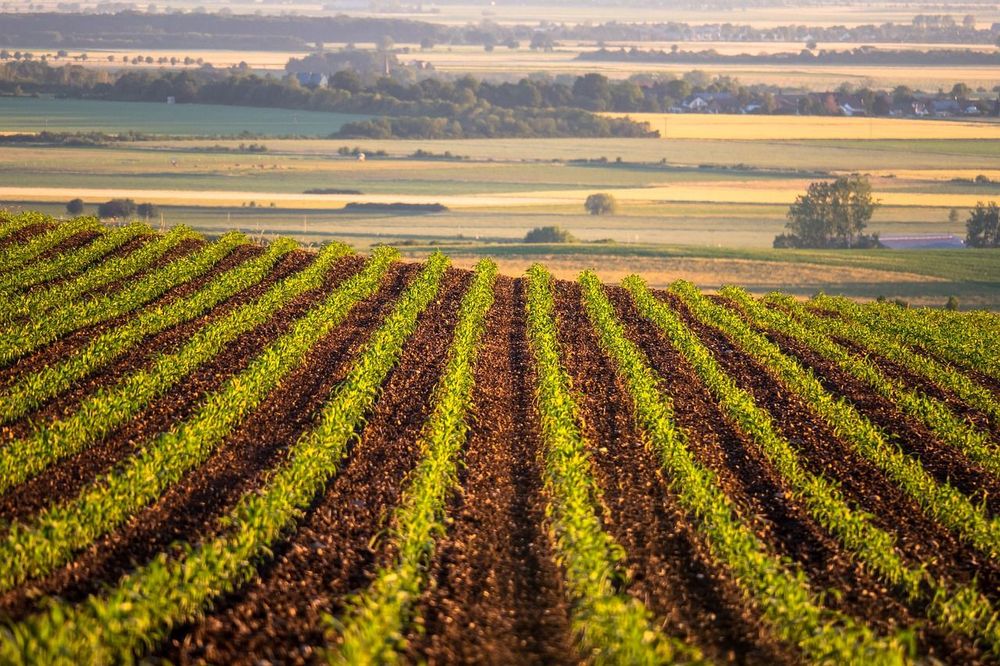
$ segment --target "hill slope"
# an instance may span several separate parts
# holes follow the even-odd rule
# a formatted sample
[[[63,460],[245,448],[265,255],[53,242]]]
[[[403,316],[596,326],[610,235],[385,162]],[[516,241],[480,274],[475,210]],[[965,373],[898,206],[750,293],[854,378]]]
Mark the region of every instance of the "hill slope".
[[[948,663],[990,663],[1000,656],[1000,368],[995,357],[1000,321],[994,314],[915,310],[822,297],[803,303],[776,294],[760,300],[735,287],[707,297],[685,282],[656,293],[635,277],[611,287],[584,273],[577,282],[554,281],[540,265],[518,280],[500,276],[488,260],[471,271],[453,269],[444,255],[406,264],[388,247],[363,258],[336,244],[311,252],[280,238],[264,247],[235,232],[210,243],[181,227],[161,235],[141,225],[110,228],[85,218],[65,223],[27,213],[0,219],[0,603],[2,663],[113,662],[140,655],[180,662],[244,663],[384,660],[517,663],[714,661],[895,663],[930,656]]]

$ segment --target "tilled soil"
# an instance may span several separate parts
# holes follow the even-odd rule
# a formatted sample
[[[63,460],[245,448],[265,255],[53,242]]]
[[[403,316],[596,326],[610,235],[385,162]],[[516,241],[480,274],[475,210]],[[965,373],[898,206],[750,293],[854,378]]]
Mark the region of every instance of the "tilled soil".
[[[1,239],[0,240],[0,251],[14,245],[23,243],[34,237],[53,229],[55,225],[45,223],[31,225],[23,228]]]
[[[839,594],[826,600],[828,606],[863,621],[875,631],[887,634],[902,627],[921,624],[921,620],[892,590],[859,567],[854,557],[809,516],[807,508],[793,497],[783,478],[751,441],[729,424],[711,394],[688,363],[656,329],[643,319],[635,309],[627,292],[612,289],[619,315],[629,327],[629,334],[649,357],[652,366],[664,380],[666,393],[672,397],[677,422],[691,434],[690,444],[700,461],[717,475],[726,494],[742,508],[741,514],[758,536],[801,567],[818,590],[837,589]],[[934,628],[922,629],[916,635],[927,653],[947,656],[951,663],[968,663],[982,658],[973,645]],[[730,364],[719,337],[706,337],[709,329],[701,328],[699,334],[731,376],[743,377]]]
[[[6,387],[24,375],[46,368],[58,360],[71,354],[100,334],[113,329],[134,317],[136,313],[159,307],[181,298],[191,295],[222,274],[261,254],[263,249],[256,246],[246,245],[235,249],[202,275],[172,288],[154,300],[129,312],[100,323],[80,328],[51,343],[45,345],[31,352],[0,371],[0,387]]]
[[[264,279],[221,302],[213,308],[199,316],[144,339],[106,367],[81,380],[56,398],[50,400],[18,421],[0,428],[0,442],[27,436],[38,422],[50,422],[63,418],[75,410],[81,401],[101,388],[114,383],[136,369],[148,366],[158,355],[175,352],[199,330],[209,323],[260,297],[279,281],[302,270],[312,262],[314,255],[304,251],[296,251],[282,258]]]
[[[573,663],[579,659],[571,639],[567,600],[543,525],[542,467],[539,457],[539,427],[532,403],[534,376],[525,328],[525,282],[499,277],[477,363],[473,399],[473,426],[465,450],[465,465],[460,475],[461,489],[449,504],[450,528],[438,546],[430,567],[428,587],[418,608],[419,628],[408,636],[411,660],[431,663],[548,664]]]
[[[266,471],[281,463],[286,449],[313,421],[330,390],[346,373],[350,359],[387,314],[414,271],[411,267],[398,266],[389,273],[381,292],[358,304],[344,322],[315,346],[301,367],[293,371],[202,465],[121,529],[99,540],[67,566],[26,590],[0,597],[0,612],[18,616],[29,611],[38,595],[57,595],[65,599],[77,600],[93,592],[101,585],[115,580],[138,562],[147,561],[176,541],[195,541],[214,530],[215,519],[233,507],[242,494],[259,486]]]
[[[421,428],[432,407],[430,399],[444,365],[462,294],[469,281],[469,273],[450,269],[436,301],[421,315],[417,330],[407,344],[399,364],[387,380],[385,390],[364,427],[360,442],[353,447],[339,474],[309,512],[289,541],[276,548],[275,558],[258,569],[259,577],[240,591],[221,600],[204,619],[188,627],[180,627],[157,655],[176,663],[190,663],[201,660],[219,663],[253,664],[265,662],[302,663],[315,659],[315,647],[324,643],[323,613],[339,614],[348,595],[367,586],[379,565],[389,563],[385,531],[392,509],[397,505],[406,475],[415,465],[419,452],[416,444]]]
[[[37,261],[44,261],[65,253],[81,248],[87,245],[97,238],[100,234],[94,231],[89,231],[76,234],[64,240],[52,248],[44,252],[37,257]]]
[[[634,423],[628,396],[616,380],[615,370],[603,352],[582,307],[578,285],[560,282],[556,288],[556,309],[563,360],[580,402],[586,435],[594,447],[591,451],[593,471],[603,492],[605,529],[626,549],[631,580],[627,591],[644,602],[663,621],[666,631],[698,645],[716,660],[763,664],[794,663],[800,658],[794,651],[775,641],[755,610],[743,598],[734,581],[714,561],[700,536],[668,487],[654,454],[647,448]]]
[[[697,322],[677,300],[666,294],[659,294],[672,304],[685,321],[714,352],[717,360],[740,387],[750,391],[758,405],[768,411],[779,431],[797,449],[802,464],[811,472],[835,480],[848,499],[870,513],[874,524],[895,535],[902,551],[925,565],[932,574],[963,583],[978,577],[980,589],[996,601],[1000,587],[1000,567],[986,556],[959,541],[955,535],[926,516],[918,505],[875,467],[834,434],[828,426],[812,413],[803,400],[783,387],[770,373],[728,342],[722,334]]]
[[[339,261],[327,275],[324,287],[302,295],[283,308],[268,322],[239,337],[220,354],[199,368],[181,383],[156,400],[137,416],[107,436],[79,453],[51,466],[39,475],[0,498],[0,519],[24,518],[49,504],[75,496],[83,486],[133,452],[136,447],[190,415],[202,398],[219,387],[230,377],[241,372],[266,345],[288,330],[292,323],[318,302],[341,281],[357,271],[364,259],[352,257]]]

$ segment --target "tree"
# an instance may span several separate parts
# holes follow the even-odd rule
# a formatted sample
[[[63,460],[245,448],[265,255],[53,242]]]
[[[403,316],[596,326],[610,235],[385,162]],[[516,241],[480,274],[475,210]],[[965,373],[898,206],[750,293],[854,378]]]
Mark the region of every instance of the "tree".
[[[66,206],[67,213],[73,216],[78,216],[82,214],[84,210],[84,203],[82,199],[78,198],[74,198],[67,203]]]
[[[597,215],[614,214],[617,209],[617,203],[615,199],[612,195],[605,193],[596,193],[588,196],[584,205],[585,209],[592,215]]]
[[[828,248],[833,247],[878,247],[877,235],[867,236],[863,232],[878,205],[872,196],[870,183],[865,177],[853,175],[839,178],[834,181],[819,181],[811,184],[805,195],[800,195],[789,209],[786,227],[790,233],[775,237],[775,247]]]
[[[571,233],[557,226],[547,226],[545,227],[535,228],[528,232],[525,237],[524,242],[529,243],[570,243],[578,241]]]
[[[611,89],[609,80],[603,75],[596,73],[589,73],[576,79],[573,85],[572,92],[574,99],[579,106],[593,111],[603,111],[609,108],[611,100]]]
[[[137,216],[147,220],[157,217],[159,214],[159,210],[153,203],[142,203],[137,206],[136,211]]]
[[[958,225],[959,219],[959,214],[958,209],[952,208],[949,212],[948,217],[948,221],[950,226]]]
[[[987,204],[980,202],[971,212],[966,222],[967,233],[966,240],[966,245],[970,247],[1000,247],[1000,208],[995,201]]]
[[[131,199],[113,199],[109,201],[98,205],[98,217],[103,218],[127,218],[133,216],[136,211],[136,203]]]

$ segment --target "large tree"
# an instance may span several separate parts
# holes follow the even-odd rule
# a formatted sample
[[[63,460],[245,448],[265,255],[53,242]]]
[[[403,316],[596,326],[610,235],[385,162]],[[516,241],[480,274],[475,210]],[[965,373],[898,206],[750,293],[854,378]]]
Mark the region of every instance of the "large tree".
[[[832,247],[869,247],[878,245],[877,237],[865,235],[864,231],[878,205],[871,192],[871,187],[867,178],[855,175],[838,178],[834,181],[820,181],[812,183],[805,194],[799,196],[789,210],[787,228],[790,233],[775,238],[775,247],[827,248]]]
[[[972,247],[1000,247],[1000,208],[995,201],[987,204],[979,203],[971,212],[966,224],[967,232],[966,245]]]

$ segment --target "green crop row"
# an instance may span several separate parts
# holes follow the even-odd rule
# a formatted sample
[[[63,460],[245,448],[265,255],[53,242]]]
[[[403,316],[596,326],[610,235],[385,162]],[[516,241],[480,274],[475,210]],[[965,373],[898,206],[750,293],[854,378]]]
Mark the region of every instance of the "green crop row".
[[[267,276],[279,259],[298,247],[295,241],[288,239],[278,239],[261,255],[223,273],[192,294],[142,311],[133,318],[91,339],[82,347],[64,358],[41,369],[23,376],[0,394],[0,423],[7,423],[27,413],[47,400],[61,393],[78,381],[105,367],[137,345],[144,339],[199,316],[230,297],[258,283]],[[0,493],[4,488],[4,481],[0,478]]]
[[[27,522],[12,525],[0,544],[0,590],[8,589],[30,578],[44,574],[68,560],[74,552],[119,525],[158,497],[187,472],[200,466],[233,429],[262,402],[284,377],[301,364],[315,343],[342,322],[357,303],[375,293],[388,268],[398,255],[395,251],[378,249],[361,272],[348,279],[323,302],[294,323],[290,331],[265,347],[243,372],[231,378],[220,388],[206,397],[190,418],[150,441],[121,466],[90,483],[72,500],[50,506]]]
[[[75,274],[98,261],[106,255],[138,237],[152,234],[152,230],[146,225],[136,223],[107,231],[90,243],[69,252],[57,255],[47,260],[34,262],[0,278],[0,294],[12,299],[15,294],[47,281],[64,278]]]
[[[0,366],[5,366],[33,351],[69,333],[128,313],[152,301],[174,287],[203,275],[237,247],[249,243],[248,237],[236,232],[232,232],[190,256],[179,259],[133,283],[126,289],[115,293],[62,304],[29,324],[8,331],[0,340]]]
[[[74,302],[89,292],[106,286],[117,280],[122,280],[148,268],[165,254],[184,241],[201,237],[188,227],[178,226],[161,236],[155,236],[142,247],[126,255],[117,257],[95,265],[80,275],[44,289],[25,294],[16,299],[0,299],[0,325],[9,327],[12,322],[22,319],[41,319],[50,311],[66,304]]]
[[[78,234],[89,232],[103,232],[104,228],[96,218],[78,218],[58,225],[46,232],[35,236],[24,243],[11,245],[0,251],[0,272],[10,274],[21,269],[24,265],[32,262],[43,254],[55,248],[60,244]]]
[[[798,648],[814,662],[882,664],[905,662],[905,641],[898,637],[882,638],[849,617],[824,607],[819,597],[812,592],[808,578],[800,570],[790,568],[740,520],[735,507],[720,487],[714,473],[697,462],[687,444],[688,434],[676,425],[672,403],[659,389],[660,380],[637,345],[627,338],[596,275],[585,272],[580,279],[585,307],[605,351],[614,362],[619,376],[632,400],[633,411],[650,447],[658,456],[682,507],[696,519],[698,532],[706,541],[713,555],[732,575],[745,594],[757,605],[777,636]],[[670,324],[641,279],[633,276],[625,281],[640,311],[656,323]]]
[[[998,336],[995,315],[968,313],[944,313],[903,308],[891,303],[874,303],[862,305],[845,299],[820,296],[811,303],[813,307],[838,313],[846,320],[877,332],[890,334],[909,345],[923,349],[938,357],[965,367],[980,371],[996,380],[1000,380],[1000,365],[995,352]],[[978,318],[978,325],[968,325]],[[988,334],[992,329],[993,335]]]
[[[544,483],[548,499],[546,511],[553,537],[556,558],[564,569],[572,608],[572,625],[583,644],[583,652],[595,662],[611,664],[651,664],[669,662],[699,662],[703,660],[698,650],[661,631],[647,608],[639,600],[617,591],[625,582],[624,553],[621,547],[603,528],[601,522],[601,492],[592,476],[587,444],[581,431],[579,414],[568,373],[561,364],[562,353],[558,340],[550,273],[536,263],[528,272],[528,336],[537,369],[535,395],[545,453]]]
[[[988,416],[993,424],[1000,424],[1000,403],[990,390],[975,382],[958,369],[912,350],[904,338],[899,338],[896,333],[882,331],[877,327],[869,328],[845,321],[817,315],[790,297],[773,294],[766,299],[769,303],[778,304],[808,326],[835,338],[846,340],[873,354],[886,358],[902,366],[912,373],[927,380],[948,391],[968,405]]]
[[[740,388],[721,366],[712,353],[669,307],[655,299],[639,278],[631,278],[626,284],[644,315],[653,322],[692,367],[717,402],[721,411],[734,427],[745,434],[785,480],[793,497],[801,502],[811,517],[834,537],[878,578],[902,592],[906,600],[924,602],[931,617],[953,630],[985,639],[996,649],[1000,648],[1000,621],[990,602],[972,585],[957,587],[933,578],[921,567],[911,565],[900,553],[894,537],[876,526],[865,512],[852,508],[834,481],[810,473],[802,466],[798,453],[786,438],[780,435],[769,413],[757,404],[749,392]],[[722,291],[732,298],[737,296],[730,287]]]
[[[863,458],[869,461],[918,503],[925,513],[991,557],[1000,555],[1000,520],[990,517],[984,508],[974,505],[970,499],[949,484],[939,482],[924,469],[919,460],[907,455],[848,401],[827,391],[813,374],[761,334],[753,330],[735,313],[710,302],[690,283],[677,282],[670,290],[682,299],[699,321],[718,330],[762,366],[769,369],[784,386],[802,399],[812,412],[819,416],[840,439],[851,446]]]
[[[905,415],[922,423],[943,442],[961,451],[974,461],[995,474],[1000,474],[1000,452],[988,436],[951,411],[946,404],[917,390],[909,388],[899,381],[887,377],[866,357],[856,355],[824,334],[808,328],[781,310],[767,307],[757,302],[744,290],[734,287],[727,287],[721,293],[737,304],[754,325],[775,331],[793,338],[867,385],[875,392],[897,405]]]
[[[468,416],[475,380],[475,363],[487,313],[493,302],[493,285],[497,269],[493,261],[483,260],[477,265],[473,283],[463,299],[446,366],[433,395],[433,411],[424,426],[419,443],[422,456],[404,493],[399,507],[394,511],[391,536],[396,556],[392,564],[379,570],[369,588],[353,600],[342,622],[330,620],[330,624],[340,636],[338,650],[329,654],[329,661],[349,663],[385,663],[394,659],[413,606],[426,582],[425,566],[433,553],[438,536],[445,532],[446,505],[449,492],[457,482],[458,458],[469,428]]]
[[[0,240],[5,239],[21,230],[37,224],[51,223],[53,219],[40,213],[32,212],[13,214],[6,211],[0,211]]]
[[[223,521],[221,534],[199,545],[186,547],[182,555],[172,559],[164,553],[120,580],[115,586],[76,605],[57,601],[40,613],[0,631],[0,664],[104,664],[133,662],[138,654],[163,638],[173,626],[195,618],[214,599],[239,587],[253,576],[256,563],[271,556],[273,545],[289,532],[336,473],[349,444],[378,397],[380,387],[401,356],[405,342],[416,328],[418,316],[436,296],[449,260],[435,253],[380,327],[360,350],[346,378],[338,384],[322,409],[318,425],[304,434],[289,450],[286,460],[269,478],[263,488],[247,492]],[[375,265],[395,256],[393,252],[376,249]]]
[[[322,249],[313,263],[301,272],[283,279],[255,301],[242,305],[200,329],[176,351],[157,356],[148,368],[139,369],[110,386],[102,388],[87,398],[69,415],[52,423],[40,425],[27,437],[9,442],[0,452],[0,493],[23,481],[58,460],[78,452],[90,442],[100,438],[138,413],[155,398],[165,393],[200,366],[215,357],[237,338],[269,320],[278,310],[303,293],[320,287],[327,271],[336,260],[350,253],[350,248],[341,244],[331,244]]]

